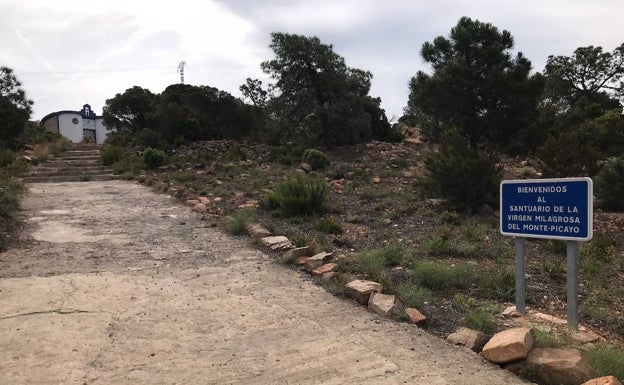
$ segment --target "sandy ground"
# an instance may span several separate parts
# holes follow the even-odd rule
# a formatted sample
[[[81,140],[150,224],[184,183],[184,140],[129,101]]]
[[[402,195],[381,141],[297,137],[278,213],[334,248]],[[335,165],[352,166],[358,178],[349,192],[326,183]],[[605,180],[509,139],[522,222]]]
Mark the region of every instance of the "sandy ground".
[[[451,346],[412,325],[387,320],[350,301],[334,297],[302,275],[275,262],[272,258],[252,247],[249,239],[231,237],[213,228],[205,228],[195,214],[166,195],[156,195],[145,188],[125,181],[29,185],[23,204],[24,245],[0,254],[0,385],[37,384],[489,384],[519,384],[523,382],[507,372],[482,361],[480,357],[464,349]]]

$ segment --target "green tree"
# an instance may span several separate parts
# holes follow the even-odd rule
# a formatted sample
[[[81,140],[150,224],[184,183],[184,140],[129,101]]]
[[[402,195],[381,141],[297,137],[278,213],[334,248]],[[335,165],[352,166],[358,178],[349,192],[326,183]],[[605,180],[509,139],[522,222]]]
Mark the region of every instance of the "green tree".
[[[132,134],[136,133],[145,128],[150,126],[150,115],[153,111],[153,104],[156,97],[150,90],[137,86],[127,89],[123,94],[117,93],[114,98],[107,99],[103,111],[103,121],[105,126],[110,129],[114,129],[120,132],[126,132]]]
[[[260,108],[265,108],[267,99],[268,95],[268,92],[262,88],[262,81],[255,79],[247,78],[246,83],[240,86],[239,88],[244,98],[249,99],[255,107]]]
[[[25,92],[21,87],[21,83],[14,74],[12,69],[4,66],[0,68],[0,147],[11,148],[15,148],[19,147],[21,137],[24,132],[32,111],[31,107],[33,102],[27,98]]]
[[[421,71],[409,82],[410,93],[406,114],[416,118],[427,134],[436,139],[442,131],[457,126],[473,146],[486,141],[504,146],[523,146],[516,142],[518,133],[527,127],[533,118],[543,87],[543,77],[539,74],[531,75],[531,62],[519,52],[514,58],[510,52],[514,45],[512,35],[507,30],[500,31],[491,24],[464,17],[451,30],[449,37],[438,36],[431,42],[424,43],[421,49],[421,57],[434,68],[432,75]]]
[[[295,139],[310,145],[320,143],[330,146],[354,143],[369,139],[374,136],[374,130],[383,132],[389,124],[380,105],[380,100],[368,96],[372,74],[367,71],[347,67],[343,58],[335,53],[332,46],[324,44],[316,37],[309,37],[280,33],[273,33],[271,47],[275,54],[275,59],[261,63],[262,69],[276,81],[272,86],[273,96],[267,104],[268,116],[283,139],[291,140]]]
[[[558,106],[562,112],[569,109],[584,98],[589,104],[597,104],[603,107],[603,111],[621,107],[618,99],[624,98],[624,43],[610,52],[603,52],[602,47],[587,46],[577,48],[571,56],[549,56],[544,71],[547,81],[547,97],[550,102]]]

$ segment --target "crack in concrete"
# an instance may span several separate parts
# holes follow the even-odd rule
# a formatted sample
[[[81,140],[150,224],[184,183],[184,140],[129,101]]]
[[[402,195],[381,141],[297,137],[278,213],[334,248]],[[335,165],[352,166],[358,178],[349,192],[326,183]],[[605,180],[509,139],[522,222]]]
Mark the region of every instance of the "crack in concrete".
[[[98,312],[83,310],[73,309],[69,309],[65,310],[60,308],[57,309],[41,311],[37,311],[12,315],[10,316],[0,317],[0,320],[3,320],[15,318],[27,316],[45,314],[50,314],[54,313],[63,315],[67,314],[86,313],[104,313],[102,312]]]

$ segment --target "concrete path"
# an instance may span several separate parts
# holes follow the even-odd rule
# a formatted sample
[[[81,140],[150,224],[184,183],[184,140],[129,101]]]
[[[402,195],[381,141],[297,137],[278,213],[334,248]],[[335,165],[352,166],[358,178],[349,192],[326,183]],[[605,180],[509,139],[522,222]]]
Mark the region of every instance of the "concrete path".
[[[153,194],[146,188],[125,181],[29,185],[21,213],[26,224],[23,246],[0,254],[0,384],[463,384],[523,384],[521,380],[461,348],[453,347],[412,325],[383,319],[351,301],[334,297],[298,273],[274,262],[270,257],[251,247],[248,239],[231,237],[213,228],[205,228],[196,215],[167,196]]]

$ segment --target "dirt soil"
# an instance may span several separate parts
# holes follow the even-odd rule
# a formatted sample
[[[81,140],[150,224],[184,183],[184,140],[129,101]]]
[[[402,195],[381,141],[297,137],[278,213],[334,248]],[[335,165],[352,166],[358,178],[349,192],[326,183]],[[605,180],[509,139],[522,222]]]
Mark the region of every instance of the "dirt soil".
[[[336,298],[304,276],[275,262],[270,256],[256,249],[246,237],[234,238],[214,228],[205,228],[197,215],[167,195],[152,193],[148,188],[126,181],[28,185],[20,216],[25,226],[17,246],[0,255],[0,384],[399,384],[404,383],[443,384],[522,384],[521,380],[462,348],[453,347],[413,325],[381,318],[352,301]]]

